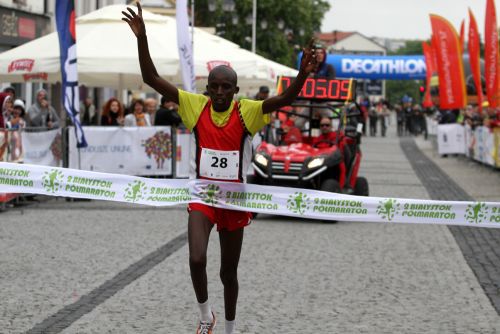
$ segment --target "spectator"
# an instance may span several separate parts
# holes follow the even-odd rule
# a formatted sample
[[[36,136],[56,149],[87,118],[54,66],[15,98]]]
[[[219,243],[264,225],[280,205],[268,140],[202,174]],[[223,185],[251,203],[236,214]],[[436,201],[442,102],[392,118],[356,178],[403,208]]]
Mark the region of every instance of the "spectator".
[[[269,93],[270,91],[268,86],[260,86],[258,93],[255,96],[255,100],[264,100],[268,98],[269,97]]]
[[[412,124],[413,118],[413,114],[412,101],[410,97],[404,104],[403,112],[404,116],[405,124],[405,135],[411,134],[413,130],[413,122]]]
[[[136,127],[151,126],[151,123],[149,114],[145,113],[145,108],[144,103],[142,99],[138,99],[133,101],[130,107],[131,113],[126,116],[125,119],[124,125],[128,127]]]
[[[23,118],[24,114],[24,102],[18,98],[13,104],[13,108],[12,115],[10,119],[7,123],[7,127],[10,129],[17,130],[25,128],[25,122]],[[9,143],[10,147],[10,157],[9,161],[14,162],[21,162],[22,160],[23,150],[21,133],[18,131],[11,131]]]
[[[158,106],[158,102],[156,99],[152,98],[148,98],[144,101],[145,109],[145,113],[149,114],[149,117],[152,123],[151,125],[155,125],[156,111]]]
[[[325,47],[321,44],[315,45],[316,49],[316,59],[317,63],[315,69],[310,75],[314,78],[335,79],[335,71],[332,65],[327,63],[327,56]],[[298,113],[301,114],[311,112],[313,113],[313,118],[317,119],[321,119],[323,117],[330,117],[330,118],[334,116],[333,112],[327,107],[324,108],[320,107],[313,107],[315,108],[302,109],[303,112]],[[305,126],[306,118],[300,118],[296,125],[303,129]],[[315,102],[315,104],[327,106],[330,103],[326,102]]]
[[[50,104],[47,98],[47,93],[43,88],[37,92],[36,102],[28,109],[27,114],[27,120],[28,126],[32,127],[43,128],[51,129],[59,127],[59,118],[54,108]]]
[[[160,106],[155,116],[154,124],[160,126],[172,126],[179,127],[182,123],[181,118],[177,112],[178,105],[171,101],[169,101],[166,97],[162,97]]]
[[[483,124],[484,126],[492,128],[500,126],[500,121],[498,108],[488,107],[483,110],[484,115],[483,120]]]
[[[16,97],[16,93],[15,89],[11,86],[4,88],[3,92],[8,94],[10,95],[10,99],[11,101],[15,101]]]
[[[363,125],[363,130],[362,128],[363,135],[366,135],[368,120],[369,114],[370,102],[368,97],[364,97],[361,101],[360,104],[361,114],[360,121]]]
[[[302,136],[300,130],[296,127],[295,122],[296,117],[292,115],[291,115],[289,119],[285,122],[282,125],[282,133],[281,135],[282,141],[285,145],[289,145],[295,143],[300,143],[302,140]]]
[[[4,119],[3,112],[5,105],[10,99],[10,95],[6,93],[0,93],[0,105],[2,108],[2,112],[0,112],[0,128],[5,128],[6,126],[6,120]],[[1,158],[1,154],[0,156]]]
[[[398,136],[403,136],[404,132],[405,113],[402,106],[396,103],[395,108],[397,124],[397,132]]]
[[[439,122],[439,124],[449,124],[456,123],[458,114],[458,109],[456,110],[440,110],[441,116]]]
[[[370,132],[370,136],[376,136],[377,131],[377,127],[378,115],[375,107],[373,106],[372,105],[369,109],[369,120]]]
[[[16,129],[25,128],[26,124],[26,123],[24,119],[25,113],[25,105],[23,101],[19,99],[18,99],[14,101],[13,107],[12,116],[8,122],[7,123],[7,127],[11,129]]]
[[[2,111],[4,122],[8,122],[11,117],[12,117],[13,107],[13,99],[12,101],[9,94],[9,99],[7,99],[4,101]]]
[[[101,126],[124,126],[124,110],[122,105],[117,99],[113,97],[108,100],[105,104],[103,108],[101,119]]]
[[[336,75],[335,70],[331,64],[327,63],[327,56],[326,51],[324,46],[319,43],[316,47],[316,58],[317,64],[316,68],[313,73],[314,77],[317,78],[335,79]]]
[[[385,137],[386,134],[387,124],[389,112],[383,100],[380,100],[375,107],[378,118],[379,123],[380,121],[381,131],[381,137]]]
[[[80,108],[79,112],[80,116],[80,121],[81,125],[89,126],[90,125],[98,125],[98,114],[94,105],[91,97],[88,97],[84,99],[84,101],[80,104]]]
[[[427,127],[424,113],[421,106],[419,104],[415,104],[413,108],[414,112],[414,134],[417,135],[424,133],[425,138],[427,138]]]

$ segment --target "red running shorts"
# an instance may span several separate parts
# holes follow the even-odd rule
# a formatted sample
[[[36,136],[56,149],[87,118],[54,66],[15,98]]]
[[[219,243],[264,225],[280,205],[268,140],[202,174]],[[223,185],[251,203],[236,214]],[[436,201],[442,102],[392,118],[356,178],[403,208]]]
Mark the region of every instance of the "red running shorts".
[[[217,224],[217,231],[224,230],[233,231],[246,226],[250,224],[253,213],[240,211],[218,208],[214,207],[196,203],[192,203],[188,205],[188,212],[198,211],[204,214],[209,220],[213,224]]]

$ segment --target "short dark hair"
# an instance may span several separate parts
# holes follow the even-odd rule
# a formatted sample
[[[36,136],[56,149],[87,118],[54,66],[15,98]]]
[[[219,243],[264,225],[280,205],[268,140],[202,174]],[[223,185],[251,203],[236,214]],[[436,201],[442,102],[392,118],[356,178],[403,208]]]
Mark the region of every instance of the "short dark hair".
[[[15,94],[16,92],[14,88],[15,87],[10,86],[5,88],[4,88],[3,92],[11,92]]]
[[[260,86],[259,89],[259,93],[269,93],[269,91],[270,91],[268,86]]]
[[[225,65],[220,65],[214,68],[209,72],[208,81],[209,83],[213,78],[213,77],[216,73],[221,72],[225,74],[228,78],[230,80],[234,83],[235,86],[237,86],[237,75],[233,68],[229,66]]]
[[[161,105],[165,104],[166,102],[170,102],[170,99],[166,98],[168,97],[162,96],[160,102]]]

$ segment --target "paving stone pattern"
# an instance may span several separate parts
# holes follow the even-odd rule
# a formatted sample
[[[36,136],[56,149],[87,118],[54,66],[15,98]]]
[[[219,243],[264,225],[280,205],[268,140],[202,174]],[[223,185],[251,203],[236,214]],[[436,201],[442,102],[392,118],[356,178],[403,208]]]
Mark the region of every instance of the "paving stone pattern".
[[[454,226],[449,227],[468,263],[473,270],[479,282],[499,315],[500,315],[500,229],[494,229]],[[427,190],[432,199],[439,200],[445,200],[474,201],[474,199],[457,184],[429,158],[420,150],[412,138],[405,138],[401,140],[401,146],[416,173]],[[476,168],[488,168],[486,167],[477,165]]]

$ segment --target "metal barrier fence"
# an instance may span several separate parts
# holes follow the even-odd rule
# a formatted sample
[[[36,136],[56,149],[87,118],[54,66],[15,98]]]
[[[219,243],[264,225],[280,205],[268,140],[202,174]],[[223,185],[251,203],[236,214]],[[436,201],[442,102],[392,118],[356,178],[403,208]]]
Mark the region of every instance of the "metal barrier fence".
[[[460,154],[479,162],[496,168],[500,168],[500,128],[491,128],[483,126],[478,126],[474,128],[468,125],[462,125],[457,123],[449,124],[439,124],[433,119],[427,118],[427,122],[429,130],[429,134],[436,150],[442,155],[447,154]]]

